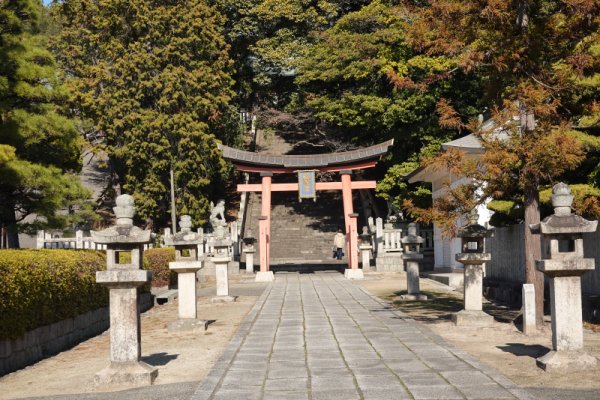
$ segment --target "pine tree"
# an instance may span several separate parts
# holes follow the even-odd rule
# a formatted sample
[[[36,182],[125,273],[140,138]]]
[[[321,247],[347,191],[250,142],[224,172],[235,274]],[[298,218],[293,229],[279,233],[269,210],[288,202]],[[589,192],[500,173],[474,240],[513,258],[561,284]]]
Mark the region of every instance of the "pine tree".
[[[83,121],[91,121],[90,135],[99,140],[99,148],[108,154],[110,166],[122,191],[133,195],[141,217],[154,224],[163,225],[169,218],[169,170],[174,169],[177,192],[177,212],[191,214],[195,225],[205,222],[210,203],[209,199],[226,167],[217,149],[217,139],[230,143],[236,139],[237,131],[229,134],[223,129],[230,111],[228,105],[232,99],[232,63],[228,56],[228,47],[222,34],[223,17],[204,1],[112,0],[65,0],[56,9],[57,18],[64,24],[56,43],[60,61],[71,78],[69,84],[74,95],[71,103]]]
[[[40,30],[44,10],[40,2],[35,0],[7,0],[0,3],[0,222],[8,231],[8,246],[18,248],[17,224],[30,214],[35,214],[39,217],[34,225],[40,224],[56,227],[63,225],[66,220],[55,212],[89,195],[73,177],[65,174],[78,171],[81,165],[78,133],[72,122],[61,113],[67,94],[59,79],[59,74],[53,57],[47,47],[47,39]]]

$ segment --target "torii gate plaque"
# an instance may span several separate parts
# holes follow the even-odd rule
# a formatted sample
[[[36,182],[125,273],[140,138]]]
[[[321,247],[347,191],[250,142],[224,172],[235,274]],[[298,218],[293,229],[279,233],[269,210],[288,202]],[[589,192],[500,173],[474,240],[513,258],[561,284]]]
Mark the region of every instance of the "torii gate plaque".
[[[373,189],[377,186],[375,181],[351,181],[352,171],[374,167],[380,158],[387,153],[389,147],[393,145],[393,139],[383,143],[369,147],[341,153],[312,155],[269,155],[254,153],[236,149],[223,145],[219,145],[225,159],[231,161],[239,171],[253,173],[260,173],[261,179],[261,184],[240,184],[237,188],[237,192],[261,192],[261,215],[259,223],[259,232],[260,270],[256,277],[257,281],[273,281],[273,274],[270,270],[270,236],[271,214],[271,193],[281,191],[299,191],[299,183],[272,183],[273,174],[288,173],[295,173],[299,170],[314,170],[320,172],[339,172],[341,176],[341,182],[316,182],[314,186],[316,190],[342,190],[348,262],[348,267],[345,271],[345,276],[350,279],[361,279],[363,275],[362,270],[358,269],[357,220],[358,214],[354,213],[352,198],[352,190]]]

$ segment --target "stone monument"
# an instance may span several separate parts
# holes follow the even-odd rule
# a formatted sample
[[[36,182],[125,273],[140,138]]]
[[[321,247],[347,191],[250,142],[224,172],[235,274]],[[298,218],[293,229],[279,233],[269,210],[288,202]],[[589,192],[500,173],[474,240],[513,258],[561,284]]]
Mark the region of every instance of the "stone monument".
[[[140,315],[138,303],[138,288],[151,280],[151,272],[140,269],[142,265],[144,245],[151,241],[151,231],[141,229],[133,225],[133,218],[135,214],[134,199],[129,195],[117,196],[114,212],[117,218],[116,225],[101,231],[91,231],[92,240],[96,243],[106,245],[107,270],[96,272],[96,282],[109,288],[110,326],[110,365],[96,374],[94,382],[98,385],[108,385],[132,387],[151,385],[158,374],[158,369],[141,361],[141,350]],[[121,263],[120,253],[128,253],[132,256],[130,263]]]
[[[483,312],[482,307],[483,291],[482,293],[484,263],[492,259],[490,253],[484,253],[484,238],[491,236],[492,232],[477,223],[478,219],[478,215],[475,208],[469,216],[469,221],[468,225],[460,229],[458,235],[461,239],[462,243],[462,252],[455,255],[456,260],[464,265],[464,309],[452,316],[453,321],[456,325],[471,326],[491,326],[494,320],[492,316]]]
[[[196,277],[197,271],[202,268],[202,262],[198,254],[198,246],[202,243],[203,239],[202,235],[191,231],[192,221],[190,215],[182,215],[179,222],[180,232],[173,235],[165,236],[164,241],[166,245],[175,247],[176,261],[169,263],[169,268],[178,273],[178,305],[179,319],[168,324],[169,331],[185,331],[206,330],[209,322],[197,318],[197,304]]]
[[[537,359],[537,365],[544,370],[571,371],[581,370],[596,367],[597,359],[583,351],[582,301],[581,296],[581,275],[595,269],[595,260],[591,258],[584,258],[583,247],[583,234],[596,231],[598,221],[589,221],[570,212],[573,199],[569,186],[563,183],[558,183],[553,188],[552,202],[554,209],[554,214],[546,218],[539,224],[531,226],[532,232],[541,234],[544,240],[543,259],[536,262],[536,268],[549,277],[552,324],[552,351]]]
[[[253,237],[250,229],[248,229],[248,234],[243,239],[243,248],[242,250],[245,255],[246,273],[250,274],[254,274],[254,255],[256,252],[255,244],[257,239]]]
[[[406,263],[407,294],[400,296],[401,300],[427,300],[427,296],[420,294],[419,269],[419,260],[423,260],[423,254],[421,254],[421,246],[424,242],[423,238],[417,235],[417,225],[414,223],[410,223],[408,227],[408,235],[402,238],[401,241],[403,245],[403,253],[402,257]]]
[[[362,228],[362,232],[359,236],[359,250],[361,255],[362,271],[370,271],[370,265],[371,253],[373,249],[372,240],[372,235],[368,231],[369,227],[365,226]]]

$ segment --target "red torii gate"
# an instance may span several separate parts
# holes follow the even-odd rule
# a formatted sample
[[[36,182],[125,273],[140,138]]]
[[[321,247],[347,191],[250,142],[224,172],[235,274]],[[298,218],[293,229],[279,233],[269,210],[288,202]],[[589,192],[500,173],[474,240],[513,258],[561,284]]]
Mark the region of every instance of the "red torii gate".
[[[237,170],[250,173],[261,173],[261,184],[240,184],[236,187],[238,192],[261,192],[261,214],[259,225],[260,271],[257,275],[257,280],[272,280],[273,276],[270,270],[270,236],[271,214],[271,193],[283,191],[299,191],[299,183],[272,183],[273,174],[290,173],[295,173],[301,170],[312,170],[320,172],[339,172],[341,176],[341,182],[315,182],[315,190],[342,190],[347,249],[348,265],[345,276],[354,279],[362,277],[362,270],[358,270],[357,221],[358,214],[353,211],[352,190],[371,189],[376,188],[376,181],[351,181],[352,171],[374,167],[380,158],[387,153],[389,147],[393,145],[393,139],[383,143],[366,148],[340,153],[309,155],[270,155],[250,152],[236,149],[220,144],[219,148],[223,153],[223,157],[233,163]]]

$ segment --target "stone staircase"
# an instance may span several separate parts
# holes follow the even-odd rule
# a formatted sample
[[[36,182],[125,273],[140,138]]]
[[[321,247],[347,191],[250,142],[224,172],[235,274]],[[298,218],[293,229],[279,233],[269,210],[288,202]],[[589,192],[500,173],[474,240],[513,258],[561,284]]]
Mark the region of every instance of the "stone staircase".
[[[341,192],[319,192],[317,201],[305,200],[300,203],[295,192],[272,192],[271,255],[271,266],[298,265],[317,265],[343,268],[346,263],[346,259],[339,261],[332,258],[333,237],[338,228],[344,226]],[[249,234],[251,228],[252,234],[258,241],[261,198],[260,193],[252,193],[249,198],[246,226],[244,236]],[[255,265],[259,264],[260,256],[257,242],[257,252],[254,258]]]

